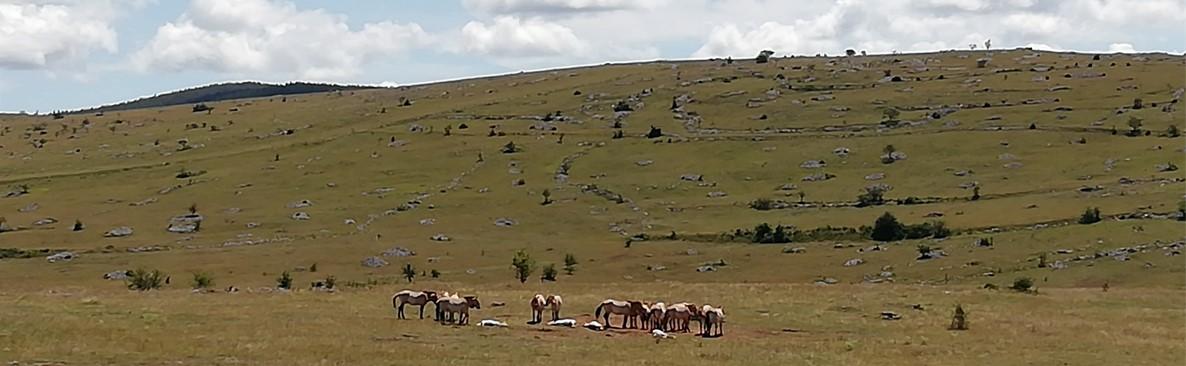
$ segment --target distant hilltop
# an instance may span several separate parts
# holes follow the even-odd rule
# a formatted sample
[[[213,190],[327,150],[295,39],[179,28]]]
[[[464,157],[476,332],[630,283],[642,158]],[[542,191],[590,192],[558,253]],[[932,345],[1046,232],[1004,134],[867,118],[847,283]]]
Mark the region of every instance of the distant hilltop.
[[[249,98],[338,91],[377,88],[373,86],[332,84],[326,83],[292,82],[281,84],[273,84],[260,82],[248,81],[246,82],[234,82],[213,84],[186,89],[93,108],[65,112],[61,114],[93,113],[202,103]]]

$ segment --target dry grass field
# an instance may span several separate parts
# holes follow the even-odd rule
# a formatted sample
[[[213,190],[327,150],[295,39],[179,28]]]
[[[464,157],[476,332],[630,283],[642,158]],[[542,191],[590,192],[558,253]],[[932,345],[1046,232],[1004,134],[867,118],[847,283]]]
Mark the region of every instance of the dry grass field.
[[[606,65],[414,86],[208,103],[213,111],[193,113],[190,105],[62,117],[0,115],[0,362],[19,364],[346,364],[702,364],[1171,365],[1186,362],[1186,228],[1179,219],[1186,190],[1186,139],[1169,131],[1186,129],[1181,103],[1186,71],[1182,56],[1073,54],[1012,50],[822,58],[779,58],[767,63],[715,60]],[[684,333],[658,343],[646,331],[595,331],[530,325],[527,301],[535,292],[563,294],[566,316],[591,321],[594,305],[606,298],[722,305],[729,316],[724,337],[705,339]],[[484,303],[473,319],[503,319],[510,328],[440,325],[430,320],[396,320],[389,296],[404,287],[476,294]],[[952,234],[880,243],[859,231],[886,212],[908,225],[942,221]],[[171,278],[163,288],[141,293],[103,275],[133,269],[159,269]],[[789,242],[756,244],[745,233],[762,223],[792,227],[802,234]],[[521,249],[537,264],[526,284],[514,278],[510,259]],[[194,232],[170,233],[170,219],[192,209],[203,218]],[[568,254],[576,258],[575,273],[541,282],[542,266],[561,268]],[[970,330],[947,330],[957,303],[969,311]],[[191,293],[193,272],[212,277],[214,293]],[[880,184],[885,202],[859,206],[858,195]],[[337,279],[336,292],[309,290],[309,284],[331,276]],[[292,274],[294,291],[273,292],[282,271]],[[1034,280],[1035,294],[1007,289],[1020,277]],[[852,228],[847,234],[810,236],[812,228]],[[1098,207],[1102,221],[1080,225],[1081,214]],[[402,267],[411,264],[418,276],[412,284],[402,278]],[[920,245],[935,250],[936,259],[920,259]],[[386,266],[362,266],[368,256],[386,260]],[[411,256],[383,255],[395,247],[416,252]],[[73,253],[72,260],[49,262],[47,255]],[[107,231],[131,227],[132,235],[109,237]],[[901,314],[901,320],[881,320],[883,310]],[[769,211],[751,208],[756,201],[775,204]],[[883,162],[889,144],[900,156]]]

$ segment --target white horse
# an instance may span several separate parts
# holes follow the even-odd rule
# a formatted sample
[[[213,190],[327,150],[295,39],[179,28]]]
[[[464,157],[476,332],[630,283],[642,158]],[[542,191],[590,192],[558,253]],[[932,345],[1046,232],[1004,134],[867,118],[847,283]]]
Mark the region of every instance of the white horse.
[[[461,298],[455,295],[438,299],[436,302],[439,312],[443,314],[447,314],[450,321],[455,313],[457,316],[457,324],[462,325],[467,324],[469,319],[469,309],[480,309],[480,303],[476,296],[467,296]]]
[[[648,314],[646,324],[653,330],[662,330],[666,328],[663,323],[666,312],[666,305],[662,302],[658,302],[651,305],[648,310]]]
[[[725,322],[725,316],[722,308],[715,308],[709,305],[704,305],[701,311],[703,315],[702,327],[703,331],[701,335],[705,337],[716,337],[723,336],[723,326]],[[713,334],[714,327],[716,330],[716,334]]]
[[[404,306],[408,304],[420,306],[420,319],[423,319],[424,307],[431,302],[435,302],[438,298],[436,293],[431,291],[418,291],[404,290],[396,293],[392,297],[392,304],[396,311],[397,319],[406,319],[404,312]]]
[[[563,304],[562,298],[558,295],[549,295],[546,300],[545,305],[551,309],[552,315],[552,320],[555,321],[560,318],[560,311]]]

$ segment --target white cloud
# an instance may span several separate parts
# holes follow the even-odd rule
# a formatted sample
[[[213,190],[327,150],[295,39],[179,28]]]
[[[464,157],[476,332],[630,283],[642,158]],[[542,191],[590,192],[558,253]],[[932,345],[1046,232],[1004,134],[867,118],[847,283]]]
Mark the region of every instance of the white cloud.
[[[133,55],[133,64],[142,70],[157,70],[176,71],[197,69],[228,73],[253,74],[269,74],[313,80],[326,80],[346,78],[359,74],[364,65],[376,58],[397,55],[410,48],[426,44],[430,37],[419,25],[384,22],[364,24],[360,29],[350,29],[343,16],[328,13],[322,10],[301,10],[289,2],[277,0],[196,0],[177,20],[162,25],[148,44]]]
[[[499,16],[490,24],[478,21],[471,21],[462,28],[462,43],[465,50],[469,52],[497,57],[541,57],[546,56],[583,55],[589,47],[574,34],[572,30],[564,26],[534,18],[524,20],[511,16]]]
[[[0,68],[25,69],[43,69],[85,62],[89,53],[96,50],[114,53],[118,50],[117,35],[111,24],[115,17],[107,1],[96,1],[88,3],[66,3],[18,2],[0,4]]]
[[[463,5],[468,9],[482,13],[499,14],[543,14],[600,12],[646,8],[652,8],[667,3],[667,0],[463,0]]]
[[[1132,44],[1128,43],[1114,43],[1110,45],[1109,44],[1108,53],[1135,53],[1137,52],[1134,48]]]

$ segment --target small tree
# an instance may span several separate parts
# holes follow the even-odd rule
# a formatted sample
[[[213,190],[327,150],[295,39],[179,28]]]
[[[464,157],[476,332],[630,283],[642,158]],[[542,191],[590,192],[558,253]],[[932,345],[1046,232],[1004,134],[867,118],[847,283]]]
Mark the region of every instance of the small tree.
[[[949,326],[949,330],[968,330],[967,314],[961,305],[957,304],[954,310],[951,325]]]
[[[205,289],[210,288],[214,285],[213,279],[208,273],[200,272],[193,273],[192,285],[194,289]]]
[[[516,252],[512,260],[512,265],[517,279],[519,279],[521,283],[525,283],[535,269],[535,262],[526,251],[521,249]]]
[[[336,286],[336,277],[331,275],[327,276],[324,282],[325,289],[334,289]]]
[[[550,190],[546,189],[542,192],[543,202],[542,200],[541,205],[547,205],[552,203]]]
[[[900,112],[896,108],[890,107],[886,107],[888,108],[883,109],[883,120],[887,122],[897,122],[900,115]]]
[[[980,191],[980,187],[978,186],[974,186],[973,189],[973,193],[970,199],[973,201],[979,200],[981,198]]]
[[[864,207],[884,204],[884,197],[885,187],[878,185],[870,186],[865,188],[863,193],[858,196],[858,200],[857,207]]]
[[[402,270],[402,275],[409,283],[413,282],[417,274],[411,263],[406,263]]]
[[[1135,98],[1133,101],[1132,105],[1132,109],[1137,110],[1142,109],[1143,107],[1143,100],[1140,98]]]
[[[578,263],[574,256],[571,254],[566,254],[564,258],[564,270],[567,275],[573,275],[575,271],[575,267]]]
[[[196,203],[192,203],[188,208],[189,213],[192,214],[196,214],[198,210]]]
[[[1096,207],[1093,207],[1086,209],[1079,219],[1077,223],[1084,224],[1092,224],[1101,221],[1101,215],[1099,209]]]
[[[1179,128],[1175,125],[1171,125],[1167,128],[1166,135],[1167,136],[1172,138],[1176,138],[1182,135]]]
[[[758,55],[755,60],[759,64],[768,62],[771,56],[773,56],[775,52],[770,50],[762,50]]]
[[[1016,291],[1021,292],[1031,292],[1033,285],[1033,279],[1026,277],[1022,277],[1014,280],[1014,281],[1010,288]]]
[[[441,274],[442,273],[435,269],[432,269],[430,272],[430,276],[435,279],[435,278],[439,278]]]
[[[127,279],[127,286],[130,290],[143,291],[147,291],[162,288],[167,276],[163,272],[156,270],[137,269],[129,272]]]
[[[292,287],[293,279],[288,271],[284,271],[276,280],[278,288],[283,289],[290,290]]]
[[[546,281],[556,281],[556,277],[558,272],[555,268],[554,264],[549,263],[543,267],[541,275],[541,280]]]
[[[903,239],[905,236],[905,227],[891,214],[886,212],[876,220],[870,235],[871,239],[878,241],[894,241]]]
[[[317,272],[318,270],[318,268],[317,263],[313,263],[309,268],[309,271],[312,272]]]
[[[1134,116],[1130,116],[1127,124],[1130,127],[1129,136],[1137,136],[1141,133],[1141,129],[1143,122],[1141,118]]]

